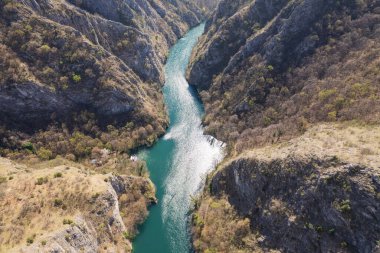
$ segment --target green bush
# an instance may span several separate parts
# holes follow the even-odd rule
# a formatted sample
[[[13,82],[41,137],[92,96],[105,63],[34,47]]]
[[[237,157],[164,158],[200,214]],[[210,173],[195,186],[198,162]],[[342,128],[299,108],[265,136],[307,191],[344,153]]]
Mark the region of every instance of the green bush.
[[[37,151],[37,155],[40,159],[45,160],[49,160],[53,158],[53,154],[52,151],[49,150],[43,147],[42,147]]]
[[[323,90],[318,93],[318,95],[319,99],[323,101],[329,98],[337,93],[337,90],[335,89],[326,89],[328,90]]]
[[[64,219],[63,222],[64,225],[69,225],[73,224],[73,221],[70,219]]]
[[[346,213],[350,211],[351,210],[350,201],[351,200],[344,200],[339,204],[340,205],[336,208],[343,213]]]
[[[351,86],[351,96],[357,98],[370,95],[371,89],[371,88],[369,84],[355,83]]]
[[[55,199],[54,202],[54,206],[57,207],[64,205],[63,204],[63,200],[59,199]]]
[[[193,217],[193,219],[194,225],[199,226],[197,227],[202,226],[204,225],[204,222],[201,216],[197,213],[195,213]]]
[[[29,244],[33,244],[34,240],[34,238],[33,237],[29,237],[28,236],[27,241],[28,246]]]
[[[3,183],[5,183],[7,181],[6,177],[0,177],[0,184]]]
[[[46,54],[48,54],[51,50],[50,46],[45,44],[46,45],[42,45],[40,48],[41,53]]]
[[[54,178],[61,178],[62,177],[62,173],[60,172],[58,172],[54,174]]]
[[[26,149],[32,151],[34,151],[34,147],[32,143],[30,142],[24,142],[22,145],[22,149]]]
[[[73,74],[72,76],[72,80],[76,83],[79,83],[81,80],[81,76],[77,74]]]
[[[37,178],[37,180],[35,184],[37,185],[41,185],[47,183],[48,182],[48,178],[46,177],[39,177],[41,178]]]
[[[332,111],[327,114],[329,115],[327,115],[329,120],[331,121],[335,121],[337,118],[337,112],[336,111]]]
[[[315,230],[319,233],[322,233],[323,231],[323,227],[321,226],[317,226]]]
[[[128,240],[133,240],[135,236],[134,234],[127,232],[129,231],[124,231],[123,233],[123,237]]]

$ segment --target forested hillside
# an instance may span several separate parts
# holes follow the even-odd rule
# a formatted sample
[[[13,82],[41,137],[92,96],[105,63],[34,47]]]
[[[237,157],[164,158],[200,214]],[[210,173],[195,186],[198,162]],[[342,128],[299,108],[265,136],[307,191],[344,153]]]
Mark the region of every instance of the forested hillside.
[[[206,114],[204,120],[207,132],[228,143],[227,157],[208,178],[207,187],[195,205],[193,220],[193,245],[198,252],[378,252],[380,238],[378,222],[380,217],[379,194],[379,158],[380,70],[380,2],[373,0],[356,0],[338,1],[326,0],[226,1],[220,2],[212,17],[207,23],[205,33],[194,51],[188,72],[189,82],[197,88],[204,103]]]
[[[272,142],[302,133],[307,125],[322,121],[331,122],[358,119],[374,123],[379,117],[379,29],[380,8],[378,1],[330,1],[326,0],[290,1],[235,1],[233,5],[228,1],[222,1],[211,20],[207,23],[207,31],[194,53],[192,63],[189,69],[190,82],[199,89],[206,107],[206,115],[205,122],[208,126],[208,131],[223,140],[236,143],[236,148],[240,151],[253,145]]]
[[[1,153],[10,156],[28,151],[22,145],[33,145],[33,149],[44,160],[60,155],[68,156],[72,159],[79,159],[88,156],[94,147],[124,152],[142,145],[149,145],[163,132],[167,125],[161,90],[164,81],[163,65],[170,46],[190,28],[205,18],[205,12],[189,2],[177,1],[67,1],[63,0],[45,1],[25,1],[10,0],[1,2],[0,27],[1,31],[0,40],[1,59],[0,70],[0,119]]]
[[[197,5],[191,1],[171,0],[85,0],[81,1],[61,0],[1,0],[0,5],[0,206],[0,252],[132,252],[131,242],[138,233],[138,227],[148,215],[148,206],[156,202],[155,191],[145,164],[130,157],[131,150],[144,145],[150,145],[165,132],[168,121],[161,91],[164,81],[163,67],[170,47],[191,28],[204,20],[209,12],[208,5]]]

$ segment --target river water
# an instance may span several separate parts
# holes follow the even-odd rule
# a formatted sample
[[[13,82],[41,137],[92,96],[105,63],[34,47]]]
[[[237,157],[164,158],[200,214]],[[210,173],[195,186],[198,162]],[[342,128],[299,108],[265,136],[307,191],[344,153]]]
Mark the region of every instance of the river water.
[[[201,121],[204,111],[201,103],[192,87],[190,87],[185,78],[185,73],[192,50],[204,30],[204,23],[188,32],[188,34],[178,41],[171,50],[165,67],[166,83],[163,89],[164,97],[170,119],[170,126],[167,132],[152,148],[140,151],[137,157],[146,161],[152,180],[156,186],[159,203],[151,208],[148,220],[140,227],[140,233],[136,238],[133,245],[135,253],[186,253],[191,251],[188,217],[189,209],[191,205],[191,197],[201,188],[207,173],[223,158],[222,143],[203,134],[203,129],[201,125]]]

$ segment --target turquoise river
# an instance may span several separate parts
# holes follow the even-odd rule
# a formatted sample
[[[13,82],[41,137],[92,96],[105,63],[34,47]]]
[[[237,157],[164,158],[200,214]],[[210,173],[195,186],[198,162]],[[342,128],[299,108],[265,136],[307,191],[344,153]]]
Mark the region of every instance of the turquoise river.
[[[192,87],[190,87],[185,78],[185,73],[192,50],[204,30],[204,23],[188,32],[188,34],[178,41],[171,50],[165,67],[166,83],[163,89],[164,97],[170,119],[170,126],[164,136],[151,148],[140,151],[138,155],[139,159],[145,160],[149,169],[151,178],[157,189],[158,204],[150,208],[150,213],[148,219],[140,228],[140,233],[136,238],[133,245],[135,253],[186,253],[191,252],[191,248],[188,218],[191,202],[191,196],[201,189],[205,176],[223,157],[222,144],[210,136],[204,135],[201,121],[204,111],[201,103]]]

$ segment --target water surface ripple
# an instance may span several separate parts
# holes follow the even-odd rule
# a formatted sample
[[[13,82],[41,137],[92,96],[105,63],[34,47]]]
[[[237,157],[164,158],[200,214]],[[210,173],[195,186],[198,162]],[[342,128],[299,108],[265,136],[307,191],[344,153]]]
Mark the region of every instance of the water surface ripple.
[[[139,158],[146,161],[153,181],[157,188],[158,205],[151,207],[148,219],[142,226],[133,246],[135,253],[186,253],[191,250],[190,237],[188,230],[188,213],[191,202],[191,198],[200,188],[206,175],[223,157],[221,142],[214,140],[209,136],[204,135],[201,120],[204,113],[203,108],[192,87],[190,87],[185,78],[185,73],[193,47],[204,30],[204,24],[193,29],[183,38],[178,41],[171,50],[165,67],[166,83],[163,89],[164,97],[170,119],[170,126],[165,136],[158,141],[152,148],[143,150],[138,154]]]

